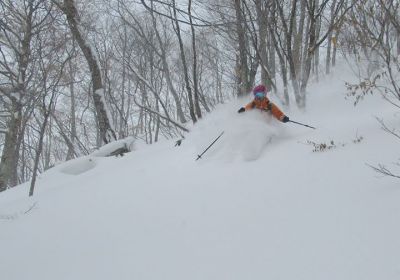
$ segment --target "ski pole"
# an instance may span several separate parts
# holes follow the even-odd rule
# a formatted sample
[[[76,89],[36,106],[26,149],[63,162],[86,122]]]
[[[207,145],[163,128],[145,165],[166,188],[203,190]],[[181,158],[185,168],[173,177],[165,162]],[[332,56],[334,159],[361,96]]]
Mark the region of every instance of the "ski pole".
[[[224,131],[222,131],[222,132],[209,146],[199,155],[198,156],[196,160],[196,161],[201,158],[204,154],[205,153],[206,153],[209,148],[214,145],[214,144],[224,133]]]
[[[309,128],[316,129],[316,128],[305,124],[301,123],[291,120],[288,121],[299,125],[301,125]]]

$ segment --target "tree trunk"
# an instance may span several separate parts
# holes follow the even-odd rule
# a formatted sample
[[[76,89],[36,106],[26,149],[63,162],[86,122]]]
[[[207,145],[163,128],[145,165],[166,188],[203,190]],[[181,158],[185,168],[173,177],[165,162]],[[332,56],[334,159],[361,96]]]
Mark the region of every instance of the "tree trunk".
[[[161,118],[158,116],[157,115],[154,119],[155,123],[155,127],[157,127],[155,129],[154,142],[158,142],[160,128]],[[156,108],[159,113],[159,104],[160,103],[156,102]]]
[[[50,112],[46,111],[46,108],[44,108],[45,112],[44,117],[44,121],[41,127],[39,135],[39,140],[38,147],[37,147],[34,161],[33,174],[30,186],[29,195],[29,196],[33,196],[37,175],[38,168],[40,156],[42,152],[43,148],[43,141],[47,124],[49,118]],[[49,109],[49,111],[51,106],[50,104]]]
[[[397,33],[397,56],[400,56],[400,30],[398,30]]]
[[[274,34],[271,28],[267,33],[268,37],[268,50],[269,55],[268,64],[268,68],[270,72],[270,75],[271,79],[275,81],[276,77],[276,64],[275,60],[276,54],[276,47],[275,43],[270,42],[272,41],[271,39],[274,35]],[[274,23],[272,22],[276,23],[276,5],[275,1],[272,1],[271,5],[273,6],[267,12],[265,17],[270,18],[269,22],[268,23],[268,19],[266,23],[268,25]]]
[[[238,96],[244,96],[250,91],[250,87],[248,79],[249,75],[249,71],[248,67],[246,47],[246,40],[244,23],[244,19],[242,13],[241,4],[241,0],[234,0],[236,16],[236,29],[239,46],[237,59],[236,66],[237,67],[236,71],[236,75],[238,90]]]
[[[301,82],[301,86],[300,90],[301,94],[301,100],[300,107],[305,108],[306,90],[310,75],[311,71],[311,67],[312,59],[314,55],[315,46],[316,42],[316,36],[317,20],[315,14],[316,7],[319,0],[311,0],[312,4],[308,6],[309,19],[308,46],[305,58],[304,65],[304,69]]]
[[[301,0],[300,11],[300,16],[298,28],[297,32],[295,35],[295,37],[293,45],[293,55],[296,72],[300,75],[301,75],[302,56],[302,52],[304,33],[304,29],[306,6],[305,0]]]
[[[333,46],[332,57],[332,67],[335,67],[336,65],[336,60],[337,48],[337,44],[338,40],[339,32],[340,29],[336,29],[334,35],[332,42]]]
[[[331,63],[332,43],[334,37],[331,33],[328,37],[327,48],[326,60],[325,67],[325,72],[328,76],[330,73]]]
[[[198,76],[197,69],[197,58],[196,41],[195,30],[193,24],[192,15],[191,10],[192,0],[189,0],[188,9],[189,18],[190,22],[192,37],[192,41],[193,61],[193,70],[192,68],[193,73],[193,77],[194,95],[194,101],[195,111],[197,115],[197,118],[201,118],[202,116],[199,99],[199,94],[198,79],[197,74]]]
[[[319,45],[314,48],[313,58],[314,62],[314,73],[316,77],[316,81],[319,82]],[[316,33],[315,38],[319,38],[321,29],[321,21],[320,17],[318,17],[316,23]],[[320,9],[319,8],[319,1],[320,0],[316,1],[316,10]]]
[[[17,52],[18,62],[18,72],[15,83],[17,83],[15,91],[18,93],[18,97],[11,97],[11,117],[5,139],[0,165],[0,191],[4,191],[8,187],[16,186],[18,180],[17,167],[18,166],[19,150],[23,137],[24,136],[19,134],[25,130],[21,131],[22,119],[22,110],[23,98],[27,98],[26,93],[27,75],[27,71],[30,60],[33,23],[32,24],[33,14],[35,9],[32,2],[27,5],[26,18],[22,17],[23,33],[22,39],[18,42],[21,44],[18,54]]]
[[[272,82],[269,74],[267,70],[268,64],[268,59],[267,46],[266,42],[268,30],[267,27],[267,17],[265,8],[263,8],[261,0],[256,0],[255,3],[256,4],[257,20],[259,27],[259,43],[258,50],[260,58],[261,72],[261,83],[265,85],[268,84],[268,86]]]
[[[81,34],[80,19],[75,5],[74,0],[64,0],[64,5],[63,10],[66,16],[72,35],[77,42],[87,61],[90,71],[91,72],[94,104],[96,111],[96,115],[98,122],[101,140],[105,144],[110,142],[116,140],[115,132],[112,124],[112,120],[107,107],[105,97],[104,87],[101,75],[100,66],[96,56],[95,52],[84,38],[82,32]]]
[[[193,122],[193,123],[197,122],[197,118],[195,112],[193,99],[192,90],[190,84],[188,70],[184,51],[184,47],[183,42],[181,36],[180,28],[177,16],[176,9],[176,5],[175,0],[173,0],[173,8],[176,31],[176,33],[178,38],[180,50],[180,55],[182,62],[184,74],[185,84],[188,96],[189,102],[189,109],[191,118]]]
[[[290,101],[288,91],[288,85],[287,70],[284,59],[283,60],[283,55],[281,55],[278,51],[278,55],[280,63],[281,70],[282,76],[283,85],[284,91],[284,101],[286,106],[288,106],[290,105]]]
[[[268,44],[268,50],[269,55],[268,64],[268,68],[270,72],[271,79],[275,81],[276,79],[276,50],[272,43],[269,42]],[[269,38],[272,37],[269,34]],[[271,40],[268,39],[268,40],[269,41]]]
[[[0,192],[5,190],[9,187],[12,187],[11,183],[11,179],[13,176],[14,171],[14,167],[17,163],[17,156],[16,146],[18,135],[20,129],[21,123],[21,107],[18,102],[13,102],[12,107],[11,119],[8,126],[8,130],[6,134],[5,139],[0,165]]]
[[[75,157],[76,151],[74,150],[75,146],[75,140],[77,136],[76,123],[76,116],[75,99],[75,90],[74,83],[75,77],[74,73],[75,69],[73,69],[72,62],[70,59],[68,63],[69,68],[70,80],[70,85],[69,85],[71,101],[70,114],[70,135],[69,140],[71,143],[71,145],[68,145],[68,148],[66,160],[69,160]]]
[[[268,25],[270,30],[271,38],[274,45],[274,47],[278,56],[280,65],[284,89],[284,97],[285,105],[288,106],[290,105],[290,101],[288,93],[288,84],[287,69],[285,63],[284,56],[281,49],[280,48],[278,41],[274,33],[273,29],[276,28],[276,23],[271,21]]]
[[[334,36],[334,34],[335,30],[331,30],[333,31],[330,31],[327,39],[328,39],[327,51],[326,62],[326,74],[330,74],[331,62],[332,43]],[[332,4],[331,5],[331,11],[330,25],[333,25],[334,23],[334,10],[336,5],[336,1],[338,0],[333,0]],[[333,58],[333,55],[332,56]]]
[[[293,54],[292,45],[292,39],[293,35],[294,23],[296,15],[296,0],[293,0],[291,10],[289,22],[289,28],[285,17],[283,7],[281,6],[282,4],[279,0],[275,0],[276,5],[278,9],[280,19],[283,26],[286,42],[286,52],[285,54],[288,62],[291,80],[297,106],[302,108],[302,99],[300,91],[299,81]]]

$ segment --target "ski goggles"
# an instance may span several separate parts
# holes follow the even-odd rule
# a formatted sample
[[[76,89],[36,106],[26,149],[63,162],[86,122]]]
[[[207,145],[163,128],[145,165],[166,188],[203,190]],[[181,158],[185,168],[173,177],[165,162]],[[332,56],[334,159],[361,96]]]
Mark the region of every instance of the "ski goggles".
[[[256,92],[254,95],[256,99],[261,99],[265,97],[265,93],[263,92]]]

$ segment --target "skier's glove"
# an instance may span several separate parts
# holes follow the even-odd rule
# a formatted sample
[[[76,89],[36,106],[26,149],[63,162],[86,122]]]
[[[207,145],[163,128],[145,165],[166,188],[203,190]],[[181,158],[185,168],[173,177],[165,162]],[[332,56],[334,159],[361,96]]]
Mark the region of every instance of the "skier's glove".
[[[282,120],[283,123],[287,123],[289,121],[289,117],[285,116],[284,116]]]
[[[176,141],[175,146],[176,148],[176,146],[180,146],[182,142],[183,139],[180,139]]]
[[[245,111],[245,109],[246,108],[242,107],[238,110],[238,113],[241,113]]]

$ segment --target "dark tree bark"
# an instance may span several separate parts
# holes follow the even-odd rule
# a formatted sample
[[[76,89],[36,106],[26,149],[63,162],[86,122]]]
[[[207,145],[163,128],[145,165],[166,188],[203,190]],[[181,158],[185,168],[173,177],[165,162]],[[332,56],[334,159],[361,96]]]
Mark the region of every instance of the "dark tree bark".
[[[192,68],[193,76],[194,96],[194,101],[195,111],[197,115],[198,118],[200,119],[202,116],[200,105],[199,98],[200,93],[199,92],[197,66],[197,57],[196,40],[195,31],[193,23],[191,8],[192,4],[192,0],[189,0],[188,11],[191,29],[192,37],[192,42],[193,62],[193,70]]]
[[[112,121],[108,115],[108,111],[105,98],[104,86],[103,83],[99,63],[94,52],[89,43],[82,33],[80,26],[80,20],[77,9],[76,9],[74,0],[64,0],[63,10],[67,18],[68,24],[72,34],[77,42],[87,61],[91,74],[93,91],[92,91],[96,112],[96,116],[98,123],[102,142],[106,144],[117,139],[112,123]]]
[[[180,51],[180,57],[181,57],[184,74],[185,85],[188,96],[189,102],[189,110],[191,118],[193,122],[193,123],[197,122],[197,118],[195,112],[195,107],[193,99],[192,89],[190,85],[188,69],[185,55],[183,42],[180,29],[179,22],[177,17],[176,6],[175,0],[173,0],[173,10],[175,26],[175,30],[178,38]]]
[[[23,112],[24,100],[27,100],[28,66],[31,61],[31,44],[34,30],[34,16],[40,4],[30,1],[26,7],[25,15],[21,14],[20,23],[22,32],[21,37],[17,37],[18,44],[6,35],[6,37],[16,56],[18,65],[15,80],[11,82],[14,86],[9,93],[2,91],[1,93],[7,95],[11,102],[10,119],[7,126],[8,128],[6,133],[5,140],[0,163],[0,191],[4,191],[8,187],[16,186],[18,177],[17,168],[19,156],[19,148],[24,135],[19,135],[25,131],[22,129],[23,117]],[[5,30],[14,27],[4,25]],[[17,14],[19,11],[13,11]]]
[[[12,102],[12,111],[13,113],[9,122],[4,144],[3,151],[1,158],[0,167],[0,192],[5,190],[8,187],[12,187],[16,183],[12,184],[11,180],[14,174],[18,158],[18,150],[16,150],[16,145],[22,121],[22,106],[17,102]]]
[[[54,98],[54,93],[51,97],[51,99],[50,103],[46,109],[46,107],[44,103],[45,97],[43,99],[43,105],[42,109],[44,113],[43,114],[44,119],[42,124],[41,125],[39,135],[39,141],[37,149],[35,151],[35,157],[34,161],[33,174],[30,186],[29,195],[29,196],[33,196],[36,182],[40,156],[42,154],[43,148],[43,142],[47,125],[49,120],[51,107],[52,107]]]
[[[247,94],[251,90],[248,78],[249,78],[249,73],[247,57],[246,45],[245,24],[241,4],[242,0],[235,0],[234,3],[235,7],[236,19],[236,28],[238,44],[238,54],[236,66],[237,67],[236,71],[236,75],[238,90],[238,96],[243,96]]]
[[[335,44],[334,39],[335,33],[334,35],[335,30],[331,30],[333,31],[330,31],[327,39],[328,39],[326,62],[326,71],[325,69],[326,74],[330,74],[331,67],[333,54],[332,48],[332,44]],[[330,25],[333,25],[334,21],[334,9],[336,5],[336,1],[338,0],[333,0],[332,4],[331,5],[331,11]]]

